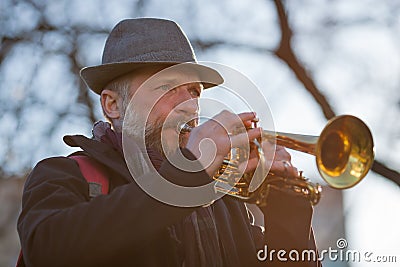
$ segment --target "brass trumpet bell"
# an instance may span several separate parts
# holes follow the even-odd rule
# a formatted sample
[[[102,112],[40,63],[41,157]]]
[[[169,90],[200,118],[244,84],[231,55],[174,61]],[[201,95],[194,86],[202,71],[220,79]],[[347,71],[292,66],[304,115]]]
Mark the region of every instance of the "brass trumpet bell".
[[[323,179],[332,187],[338,189],[344,189],[352,187],[361,181],[366,175],[372,166],[374,158],[374,147],[372,135],[365,123],[356,117],[349,115],[336,116],[330,120],[322,131],[319,137],[284,133],[276,133],[276,140],[277,144],[292,149],[304,152],[316,156],[316,162],[318,170]],[[271,133],[264,133],[264,136],[268,138]]]

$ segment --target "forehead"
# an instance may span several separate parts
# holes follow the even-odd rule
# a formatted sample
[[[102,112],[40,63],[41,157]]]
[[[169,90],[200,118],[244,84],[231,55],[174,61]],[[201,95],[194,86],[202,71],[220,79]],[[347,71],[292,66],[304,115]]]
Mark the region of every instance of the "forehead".
[[[188,83],[199,86],[201,88],[203,87],[201,83],[199,75],[193,70],[186,68],[171,66],[173,67],[156,66],[152,66],[139,69],[132,74],[132,79],[131,88],[135,90],[136,89],[143,85],[150,87],[159,86],[164,83],[167,83],[172,86],[177,86]]]

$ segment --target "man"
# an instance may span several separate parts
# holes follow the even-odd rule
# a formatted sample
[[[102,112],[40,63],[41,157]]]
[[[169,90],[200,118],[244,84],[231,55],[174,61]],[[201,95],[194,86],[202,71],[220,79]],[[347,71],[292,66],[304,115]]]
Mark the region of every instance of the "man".
[[[178,124],[185,121],[195,127],[198,114],[198,99],[203,90],[223,82],[222,77],[213,69],[197,64],[191,45],[178,25],[172,21],[143,18],[120,21],[110,33],[104,49],[102,65],[85,68],[80,72],[88,86],[99,95],[104,114],[112,126],[103,122],[95,124],[92,139],[77,135],[64,137],[67,144],[81,148],[84,154],[101,165],[101,172],[107,175],[110,183],[109,194],[90,197],[90,188],[76,161],[68,157],[49,158],[38,163],[28,178],[24,190],[22,211],[18,223],[24,263],[28,266],[263,266],[292,263],[287,261],[262,262],[257,256],[266,245],[271,249],[315,249],[310,224],[312,210],[307,200],[277,191],[271,190],[267,206],[263,208],[266,225],[265,234],[257,227],[252,224],[244,203],[230,197],[224,197],[209,205],[190,206],[183,207],[162,202],[143,191],[138,182],[154,178],[155,173],[136,169],[141,167],[141,162],[125,160],[124,155],[141,155],[141,149],[126,154],[130,146],[126,146],[122,137],[122,132],[135,137],[145,137],[144,146],[157,173],[174,184],[191,187],[208,184],[233,145],[238,146],[247,144],[261,135],[260,129],[250,127],[257,116],[253,113],[234,114],[225,111],[187,133],[177,131]],[[298,171],[290,165],[290,155],[282,148],[278,148],[271,168],[277,173],[292,176]],[[168,159],[181,153],[200,169],[193,172],[177,168]],[[152,83],[150,77],[165,70],[174,81],[167,84]],[[208,152],[200,147],[204,139],[213,140],[215,153],[211,161],[201,154]],[[244,171],[251,172],[256,168],[258,160],[252,156]],[[170,67],[189,62],[181,72],[168,72]],[[311,262],[294,262],[294,266],[316,266]],[[243,127],[244,133],[232,134],[239,127]]]

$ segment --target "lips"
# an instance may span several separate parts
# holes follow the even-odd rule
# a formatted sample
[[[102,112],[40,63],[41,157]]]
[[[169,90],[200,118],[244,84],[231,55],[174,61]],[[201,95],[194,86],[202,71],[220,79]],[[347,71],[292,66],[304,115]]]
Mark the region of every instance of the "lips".
[[[181,119],[177,120],[171,120],[167,122],[164,123],[163,127],[164,129],[169,128],[171,128],[178,132],[180,134],[182,134],[189,133],[191,128],[194,128],[197,124],[197,119]],[[188,130],[183,130],[186,129]]]

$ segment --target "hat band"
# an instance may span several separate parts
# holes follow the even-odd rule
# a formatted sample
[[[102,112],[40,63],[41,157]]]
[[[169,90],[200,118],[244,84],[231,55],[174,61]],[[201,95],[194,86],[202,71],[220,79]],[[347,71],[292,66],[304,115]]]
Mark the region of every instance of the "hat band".
[[[129,57],[122,57],[118,59],[113,58],[111,59],[104,59],[102,64],[119,63],[125,63],[129,62],[133,63],[154,62],[176,62],[180,63],[189,62],[196,62],[196,59],[193,54],[187,53],[187,51],[179,51],[173,50],[175,51],[162,50],[164,51],[153,51]]]

